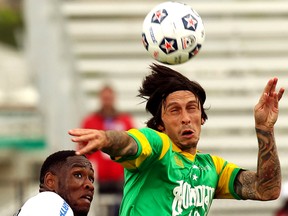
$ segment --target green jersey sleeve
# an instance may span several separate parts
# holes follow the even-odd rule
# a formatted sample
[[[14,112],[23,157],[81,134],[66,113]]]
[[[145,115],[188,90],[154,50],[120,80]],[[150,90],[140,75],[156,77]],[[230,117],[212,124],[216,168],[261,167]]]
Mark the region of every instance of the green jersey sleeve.
[[[171,142],[167,135],[161,133],[149,128],[143,128],[139,130],[137,129],[132,129],[128,131],[128,134],[136,141],[138,148],[137,154],[132,157],[124,157],[116,161],[120,163],[124,166],[123,167],[131,171],[134,170],[144,170],[150,166],[155,160],[160,160],[165,154],[171,145]]]

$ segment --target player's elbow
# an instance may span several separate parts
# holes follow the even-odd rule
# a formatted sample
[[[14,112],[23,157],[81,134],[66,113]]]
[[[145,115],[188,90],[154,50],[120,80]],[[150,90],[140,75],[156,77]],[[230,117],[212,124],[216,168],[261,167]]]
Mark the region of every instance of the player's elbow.
[[[280,187],[273,192],[275,193],[272,193],[270,200],[275,200],[279,198],[280,196],[281,191],[281,187]]]
[[[280,187],[276,189],[275,188],[271,191],[267,191],[266,194],[265,192],[261,198],[262,201],[270,201],[278,199],[280,195],[281,191],[281,187]]]

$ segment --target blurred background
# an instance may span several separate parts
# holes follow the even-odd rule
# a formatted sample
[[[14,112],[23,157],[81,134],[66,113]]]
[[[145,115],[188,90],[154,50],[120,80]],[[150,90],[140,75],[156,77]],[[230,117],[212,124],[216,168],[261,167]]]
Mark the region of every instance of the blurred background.
[[[148,71],[148,67],[153,61],[142,45],[141,38],[143,19],[151,8],[163,1],[125,0],[0,0],[0,171],[0,216],[11,216],[23,203],[29,197],[38,193],[38,173],[43,160],[52,152],[64,149],[74,149],[75,145],[71,143],[67,131],[72,128],[78,127],[84,115],[96,109],[99,104],[96,97],[103,83],[110,83],[117,91],[117,105],[119,109],[134,116],[138,128],[142,127],[149,116],[136,96],[143,77]],[[190,78],[199,82],[207,91],[208,120],[203,127],[202,137],[199,146],[200,150],[221,156],[242,167],[255,170],[257,163],[257,142],[254,130],[253,109],[268,79],[275,76],[279,77],[279,85],[288,88],[288,0],[221,0],[217,1],[207,0],[181,1],[188,3],[202,16],[206,32],[206,39],[198,56],[184,64],[170,67],[181,71]],[[246,201],[214,200],[209,216],[235,215],[240,216],[260,215],[265,216],[273,216],[275,211],[284,203],[284,195],[277,200],[268,202]],[[288,100],[286,91],[280,105],[280,113],[276,128],[276,138],[280,159],[282,165],[283,181],[287,181],[288,175]],[[115,201],[112,197],[106,199],[96,196],[90,215],[105,216],[103,209]]]

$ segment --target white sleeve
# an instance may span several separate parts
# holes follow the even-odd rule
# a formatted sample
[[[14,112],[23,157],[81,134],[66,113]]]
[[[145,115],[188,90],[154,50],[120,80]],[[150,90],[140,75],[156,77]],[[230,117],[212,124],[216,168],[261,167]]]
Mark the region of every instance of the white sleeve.
[[[20,210],[20,211],[17,216],[40,216],[38,215],[45,216],[74,216],[73,212],[69,205],[57,194],[53,192],[42,192],[26,201],[25,203]]]

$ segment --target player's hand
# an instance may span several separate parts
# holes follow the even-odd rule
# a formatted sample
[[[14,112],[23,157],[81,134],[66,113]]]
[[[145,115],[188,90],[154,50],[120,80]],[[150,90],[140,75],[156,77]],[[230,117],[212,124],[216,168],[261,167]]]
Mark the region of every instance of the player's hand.
[[[88,129],[73,129],[68,131],[68,132],[72,137],[71,141],[78,143],[79,147],[79,150],[75,152],[77,153],[75,154],[81,155],[86,154],[90,154],[102,149],[106,144],[107,141],[105,132],[100,130]]]
[[[279,88],[281,89],[277,92],[275,91],[278,80],[276,77],[269,80],[259,100],[254,109],[255,125],[256,128],[260,129],[269,130],[273,130],[274,124],[276,123],[278,116],[279,111],[278,107],[278,103],[282,97],[283,94],[285,90],[284,88]]]

